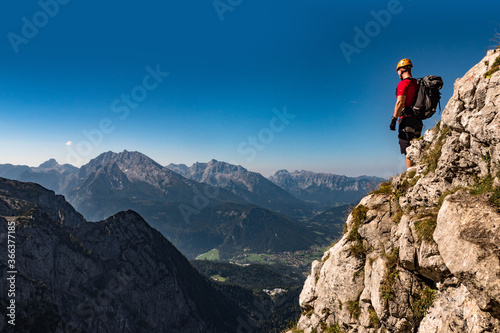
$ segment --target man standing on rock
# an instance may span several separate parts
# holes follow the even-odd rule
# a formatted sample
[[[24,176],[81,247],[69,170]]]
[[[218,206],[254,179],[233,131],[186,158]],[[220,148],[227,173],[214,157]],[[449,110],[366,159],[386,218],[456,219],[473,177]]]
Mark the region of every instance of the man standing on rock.
[[[403,59],[397,63],[397,72],[401,80],[397,87],[396,92],[397,99],[394,110],[394,114],[391,120],[390,129],[395,132],[396,128],[396,123],[399,119],[399,131],[398,135],[401,154],[406,155],[406,150],[410,145],[410,141],[421,136],[421,132],[423,125],[422,120],[414,116],[411,108],[415,103],[419,87],[417,80],[412,77],[411,69],[413,66],[410,59]],[[415,164],[406,157],[406,164],[407,168],[411,167]]]

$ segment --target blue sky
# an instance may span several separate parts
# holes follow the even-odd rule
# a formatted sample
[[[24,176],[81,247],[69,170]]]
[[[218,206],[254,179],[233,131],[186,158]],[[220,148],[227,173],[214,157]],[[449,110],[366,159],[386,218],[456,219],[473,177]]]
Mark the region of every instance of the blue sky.
[[[404,158],[400,155],[396,134],[388,129],[395,101],[394,91],[399,79],[394,70],[400,58],[411,58],[414,64],[414,76],[439,75],[444,78],[443,107],[452,95],[453,82],[482,58],[500,24],[500,1],[323,1],[288,0],[284,1],[241,0],[171,1],[110,1],[42,0],[4,3],[0,12],[0,163],[37,165],[50,158],[79,166],[105,151],[138,150],[162,164],[204,162],[213,159],[234,163],[267,175],[280,169],[302,169],[355,176],[364,174],[388,177],[404,170]],[[423,123],[430,129],[440,118],[436,116]],[[340,45],[350,45],[352,51],[346,56]]]

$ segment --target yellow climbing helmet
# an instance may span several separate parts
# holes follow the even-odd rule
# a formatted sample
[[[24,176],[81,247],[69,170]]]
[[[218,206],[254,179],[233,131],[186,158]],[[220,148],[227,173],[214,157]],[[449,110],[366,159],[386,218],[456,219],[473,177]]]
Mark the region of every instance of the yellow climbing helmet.
[[[409,66],[411,68],[413,67],[412,63],[410,59],[405,58],[405,59],[400,60],[397,65],[397,70],[396,68],[397,72],[401,67],[403,67]]]

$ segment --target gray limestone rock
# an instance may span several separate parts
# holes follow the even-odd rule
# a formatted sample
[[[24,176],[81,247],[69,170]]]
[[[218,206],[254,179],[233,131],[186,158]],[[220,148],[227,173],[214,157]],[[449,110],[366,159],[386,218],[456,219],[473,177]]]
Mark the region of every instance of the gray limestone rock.
[[[500,332],[500,210],[487,200],[500,185],[500,70],[489,77],[484,76],[500,53],[492,50],[462,78],[456,80],[454,93],[445,108],[440,124],[424,133],[423,138],[413,141],[407,155],[417,165],[392,180],[392,193],[371,194],[360,201],[367,214],[351,213],[346,222],[347,230],[341,241],[325,253],[322,261],[315,264],[301,294],[300,305],[312,313],[309,317],[303,314],[297,326],[307,332],[325,332],[326,328],[335,326],[346,332],[412,332],[416,333],[453,332]],[[355,242],[347,240],[350,233],[358,233],[358,249],[364,251],[362,256],[354,257],[349,253]],[[468,188],[483,188],[484,195],[474,197],[469,194]]]
[[[500,319],[500,215],[497,208],[492,208],[484,197],[473,197],[465,191],[461,191],[447,197],[438,215],[437,226],[434,237],[439,247],[439,251],[449,269],[467,288],[475,298],[479,307],[483,310],[489,312],[498,319]]]
[[[456,333],[460,332],[473,333],[477,333],[496,332],[500,331],[500,321],[493,318],[488,314],[483,312],[477,305],[476,301],[464,285],[457,287],[451,287],[438,292],[433,305],[420,324],[419,333],[427,333],[431,332],[440,333]]]

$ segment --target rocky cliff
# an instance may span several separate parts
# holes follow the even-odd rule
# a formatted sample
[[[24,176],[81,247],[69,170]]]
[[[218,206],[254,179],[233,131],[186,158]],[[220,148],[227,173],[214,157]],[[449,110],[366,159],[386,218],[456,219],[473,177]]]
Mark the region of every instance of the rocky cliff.
[[[0,178],[0,266],[2,272],[0,305],[5,312],[0,318],[0,332],[201,332],[205,333],[234,332],[241,323],[253,324],[239,307],[197,271],[175,247],[133,211],[121,212],[103,221],[94,223],[87,222],[62,198],[36,184],[19,182]],[[6,310],[13,302],[14,310]]]
[[[493,67],[500,65],[500,52],[493,50],[488,52],[485,58],[455,82],[454,93],[442,114],[442,121],[420,139],[413,142],[408,157],[416,162],[416,166],[382,185],[380,189],[363,198],[348,217],[343,237],[325,253],[321,261],[314,262],[300,297],[300,304],[303,311],[295,331],[318,332],[500,332],[500,71],[494,72]]]

